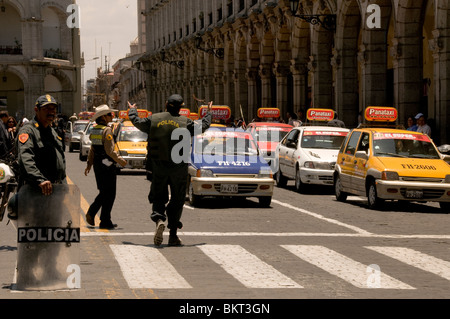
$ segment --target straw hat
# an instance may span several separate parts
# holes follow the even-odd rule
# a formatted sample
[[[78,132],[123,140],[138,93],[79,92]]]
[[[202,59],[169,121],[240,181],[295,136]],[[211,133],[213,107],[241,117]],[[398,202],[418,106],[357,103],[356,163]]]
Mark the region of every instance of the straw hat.
[[[91,120],[94,121],[98,118],[109,113],[113,112],[117,112],[119,110],[113,109],[112,109],[107,105],[102,105],[95,108],[95,113],[92,117]]]

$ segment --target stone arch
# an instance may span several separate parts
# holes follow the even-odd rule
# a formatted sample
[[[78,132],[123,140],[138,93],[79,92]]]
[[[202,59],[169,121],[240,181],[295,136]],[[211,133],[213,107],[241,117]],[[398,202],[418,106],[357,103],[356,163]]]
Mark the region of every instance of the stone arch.
[[[259,48],[260,52],[260,58],[259,73],[261,80],[261,102],[262,104],[257,107],[277,107],[276,102],[276,81],[275,76],[273,72],[273,66],[275,62],[275,43],[276,39],[274,35],[268,26],[265,26],[262,40]]]
[[[0,64],[0,97],[6,98],[7,102],[7,110],[10,115],[20,118],[26,115],[26,111],[24,108],[26,96],[25,92],[28,92],[29,88],[29,84],[28,79],[24,74],[21,67],[10,66],[3,68]]]
[[[332,60],[335,82],[335,98],[336,110],[340,119],[348,126],[356,126],[358,117],[356,115],[360,111],[359,100],[359,78],[360,74],[358,66],[358,57],[357,55],[359,47],[361,32],[361,24],[362,20],[361,16],[360,5],[357,0],[351,0],[343,3],[338,12],[337,19],[337,26],[335,38],[335,46]]]

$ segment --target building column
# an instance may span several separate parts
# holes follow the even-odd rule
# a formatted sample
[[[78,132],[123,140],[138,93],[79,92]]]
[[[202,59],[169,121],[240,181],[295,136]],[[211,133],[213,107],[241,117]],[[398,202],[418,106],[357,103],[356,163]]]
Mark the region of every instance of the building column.
[[[248,84],[248,106],[247,110],[243,109],[245,120],[246,120],[248,124],[253,118],[256,114],[258,108],[262,106],[257,106],[258,102],[258,97],[257,82],[256,80],[258,75],[256,69],[247,69],[246,75],[246,79]]]
[[[271,107],[272,100],[271,93],[271,78],[272,74],[271,65],[265,64],[261,65],[260,66],[259,72],[261,79],[262,88],[261,97],[262,105],[258,106],[259,107]]]
[[[276,107],[280,109],[282,117],[287,111],[287,96],[288,92],[287,87],[287,76],[289,75],[290,71],[288,67],[280,65],[279,63],[275,63],[273,67],[276,78]]]

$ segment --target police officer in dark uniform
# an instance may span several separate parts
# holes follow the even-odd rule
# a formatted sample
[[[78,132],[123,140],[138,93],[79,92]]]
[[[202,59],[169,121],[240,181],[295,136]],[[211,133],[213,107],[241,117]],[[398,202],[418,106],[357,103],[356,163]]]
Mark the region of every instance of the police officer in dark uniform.
[[[98,190],[99,194],[89,208],[86,214],[86,222],[92,226],[95,226],[95,216],[101,208],[100,224],[98,228],[105,229],[113,229],[118,226],[111,221],[111,213],[116,195],[117,178],[116,163],[124,167],[127,163],[114,149],[115,143],[112,128],[107,125],[114,118],[112,113],[118,110],[110,109],[107,105],[103,105],[96,108],[96,112],[91,120],[96,121],[96,125],[92,130],[90,136],[92,143],[88,156],[87,165],[85,171],[85,175],[87,175],[93,165]]]
[[[63,142],[51,125],[56,116],[57,104],[56,100],[50,95],[45,95],[38,98],[35,105],[35,111],[36,115],[34,119],[24,124],[18,133],[17,144],[18,160],[20,172],[19,177],[19,188],[25,183],[33,186],[40,187],[44,195],[51,195],[53,190],[51,184],[66,183],[66,166],[65,157],[63,149]]]
[[[181,217],[186,194],[186,184],[188,176],[188,163],[184,161],[180,163],[175,162],[171,156],[172,148],[181,140],[172,140],[172,133],[177,129],[184,129],[189,132],[189,136],[193,136],[194,132],[200,134],[210,127],[211,121],[211,110],[212,102],[209,105],[209,111],[200,124],[195,122],[184,116],[179,115],[180,109],[184,105],[182,96],[175,94],[169,97],[166,103],[166,112],[157,113],[147,118],[139,118],[135,105],[128,104],[130,108],[129,113],[129,117],[133,124],[140,130],[148,134],[148,158],[151,162],[153,176],[149,198],[153,203],[151,218],[156,224],[156,229],[154,237],[154,245],[159,246],[162,244],[166,218],[167,213],[169,233],[168,246],[179,246],[183,244],[177,235],[177,230],[182,228]],[[166,208],[168,189],[169,185],[171,196],[169,203]],[[182,141],[190,144],[190,138],[189,141]]]

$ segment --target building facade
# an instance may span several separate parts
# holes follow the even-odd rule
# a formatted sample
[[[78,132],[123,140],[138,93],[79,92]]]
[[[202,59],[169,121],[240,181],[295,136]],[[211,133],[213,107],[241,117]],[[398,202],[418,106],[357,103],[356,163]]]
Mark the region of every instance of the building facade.
[[[34,105],[37,98],[41,95],[48,93],[55,97],[60,104],[59,110],[62,114],[70,115],[81,110],[81,66],[79,29],[69,27],[67,21],[69,14],[66,9],[75,1],[64,0],[60,1],[38,0],[1,0],[0,5],[0,101],[10,114],[20,119],[24,116],[30,118],[34,116]]]
[[[422,112],[433,122],[433,137],[437,144],[450,143],[449,107],[450,91],[449,55],[450,51],[450,2],[443,0],[300,0],[299,10],[294,15],[287,0],[146,0],[147,36],[147,53],[141,60],[148,73],[147,78],[148,108],[155,111],[161,109],[167,96],[175,92],[182,94],[193,112],[197,105],[195,97],[230,106],[236,116],[240,115],[240,106],[244,111],[244,117],[248,121],[254,118],[259,107],[278,107],[284,113],[312,107],[334,109],[349,128],[357,126],[360,112],[368,106],[392,106],[398,109],[400,124],[406,123],[406,117]],[[333,22],[328,28],[310,17]]]

